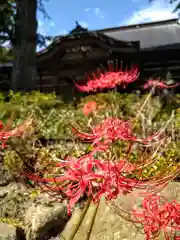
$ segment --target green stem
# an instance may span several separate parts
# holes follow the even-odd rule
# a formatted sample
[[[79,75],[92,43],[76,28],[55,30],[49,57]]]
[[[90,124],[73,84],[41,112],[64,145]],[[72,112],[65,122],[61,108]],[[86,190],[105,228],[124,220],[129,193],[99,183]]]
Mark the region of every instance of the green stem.
[[[96,208],[94,210],[90,225],[89,224],[89,229],[87,233],[87,235],[85,239],[85,240],[89,240],[90,238],[90,234],[91,236],[92,231],[96,216],[100,203],[98,201]]]
[[[73,240],[83,220],[89,207],[91,202],[91,198],[89,197],[84,207],[83,211],[80,211],[80,209],[77,209],[73,214],[71,218],[67,224],[66,224],[65,228],[61,234],[60,237],[65,240]]]

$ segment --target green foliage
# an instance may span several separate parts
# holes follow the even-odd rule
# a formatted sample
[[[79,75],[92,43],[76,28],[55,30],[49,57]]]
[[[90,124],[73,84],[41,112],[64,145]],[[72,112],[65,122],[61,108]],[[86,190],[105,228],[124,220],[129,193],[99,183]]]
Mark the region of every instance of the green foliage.
[[[14,59],[13,58],[12,50],[4,47],[0,47],[0,64],[4,64],[5,63],[10,62]]]
[[[110,92],[108,93],[101,93],[83,98],[80,103],[78,107],[81,107],[86,103],[90,101],[96,101],[100,106],[104,106],[104,107],[106,110],[106,114],[115,115],[120,117],[129,115],[131,116],[135,116],[132,106],[132,103],[134,103],[138,101],[140,99],[134,94],[123,94],[116,92]]]
[[[9,94],[9,101],[5,103],[3,94],[0,97],[0,106],[1,118],[5,123],[13,112],[14,122],[14,126],[24,121],[30,114],[33,118],[34,122],[34,126],[31,133],[29,130],[29,135],[22,138],[14,138],[9,141],[9,148],[4,153],[4,165],[6,169],[15,175],[32,161],[36,164],[42,165],[42,170],[48,162],[53,160],[53,156],[63,159],[66,155],[79,157],[91,150],[91,145],[87,144],[81,144],[76,142],[72,133],[72,125],[77,127],[80,131],[91,132],[91,126],[100,122],[105,118],[109,116],[119,117],[124,119],[129,118],[134,122],[143,103],[147,96],[138,97],[133,94],[107,93],[103,93],[82,98],[80,102],[75,106],[71,104],[65,104],[62,100],[58,100],[55,94],[45,94],[38,92],[34,92],[25,94],[19,93],[13,93],[12,90]],[[174,136],[174,141],[161,155],[157,155],[157,160],[153,165],[143,169],[142,178],[148,178],[161,171],[171,164],[172,168],[176,167],[178,161],[174,162],[175,159],[179,159],[178,152],[179,145],[177,144],[177,140],[180,122],[180,113],[179,108],[174,109],[174,116],[173,120],[169,126],[167,133]],[[140,132],[147,136],[154,129],[153,131],[157,130],[165,125],[170,116],[165,110],[163,114],[158,98],[155,97],[150,99],[146,106],[141,113],[134,127],[134,131],[138,136]],[[107,155],[101,154],[98,156],[103,159],[111,159],[115,160],[122,159],[126,156],[126,151],[128,146],[121,141],[119,141],[112,146]],[[96,101],[101,108],[96,114],[92,114],[88,117],[83,115],[82,109],[85,103],[91,101]],[[54,147],[37,145],[39,139],[51,139],[58,140]],[[137,161],[139,155],[143,155],[143,148],[132,152],[130,157],[133,162]],[[141,119],[142,115],[145,117],[146,121]],[[66,141],[70,141],[70,147]],[[155,151],[151,150],[150,155]]]
[[[4,169],[8,171],[10,171],[10,173],[14,172],[14,170],[18,172],[19,172],[20,169],[22,169],[24,163],[23,162],[23,161],[19,155],[15,150],[7,150],[6,152],[5,150],[3,161],[4,165]]]
[[[11,91],[8,96],[10,101],[6,102],[5,103],[3,94],[0,95],[0,119],[5,123],[9,117],[13,116],[14,122],[14,126],[22,122],[30,115],[32,116],[36,125],[36,134],[38,138],[53,139],[73,138],[71,128],[72,124],[82,131],[89,131],[92,125],[97,124],[105,118],[109,116],[124,118],[131,118],[132,122],[137,116],[137,114],[147,96],[138,97],[133,94],[124,94],[109,92],[111,93],[103,93],[86,97],[81,100],[76,107],[71,104],[65,104],[61,99],[59,100],[54,93],[50,94],[44,94],[39,92],[25,93],[27,94],[18,93],[14,93]],[[158,102],[158,98],[152,98],[142,112],[142,113],[146,120],[146,124],[150,130],[159,128],[169,119],[170,115],[164,109],[162,114],[161,104]],[[88,117],[84,116],[82,110],[85,103],[90,101],[96,101],[99,108],[98,112]],[[176,130],[180,123],[180,113],[179,109],[175,109],[174,126]],[[137,124],[135,129],[141,128],[141,123],[138,128]],[[141,122],[141,116],[137,121]]]
[[[37,134],[42,137],[53,138],[57,138],[60,134],[64,132],[63,126],[67,124],[65,120],[66,116],[73,117],[70,113],[71,109],[71,106],[65,104],[60,100],[56,98],[55,94],[43,94],[39,92],[34,92],[25,94],[19,93],[13,93],[12,90],[9,94],[9,101],[4,103],[3,98],[0,102],[0,117],[5,123],[9,117],[13,116],[14,122],[14,126],[22,122],[23,122],[30,114],[38,126],[37,130]]]
[[[155,163],[151,166],[144,169],[142,173],[142,179],[147,179],[152,177],[158,174],[159,172],[159,175],[164,175],[164,176],[176,170],[180,167],[180,162],[178,162],[178,160],[180,156],[177,144],[176,146],[174,146],[170,145],[165,151],[162,155],[158,156]]]
[[[11,101],[13,103],[18,103],[18,104],[22,102],[24,104],[29,104],[33,103],[37,104],[46,101],[52,101],[56,100],[56,95],[54,93],[48,94],[44,94],[37,91],[34,91],[30,93],[26,93],[24,94],[19,92],[15,93],[11,90],[8,95],[10,99],[9,101]]]
[[[6,41],[9,40],[12,42],[10,43],[14,42],[14,35],[15,17],[16,12],[15,9],[15,0],[3,0],[1,1],[0,10],[0,42],[1,44]]]

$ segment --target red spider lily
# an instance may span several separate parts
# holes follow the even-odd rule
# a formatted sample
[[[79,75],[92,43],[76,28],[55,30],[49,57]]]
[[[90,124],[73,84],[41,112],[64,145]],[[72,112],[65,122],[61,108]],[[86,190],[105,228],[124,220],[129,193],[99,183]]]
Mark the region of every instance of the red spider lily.
[[[94,154],[98,151],[104,151],[104,148],[100,148],[95,148],[92,152],[78,159],[72,158],[68,158],[63,162],[58,163],[56,162],[52,162],[52,166],[60,168],[63,170],[63,174],[57,177],[45,178],[34,175],[27,173],[23,173],[30,179],[38,182],[44,185],[45,184],[44,190],[54,192],[59,195],[61,191],[69,200],[68,209],[68,214],[70,214],[70,210],[79,199],[86,194],[87,196],[91,196],[94,202],[99,202],[103,195],[107,200],[111,200],[115,198],[120,194],[120,195],[129,193],[133,191],[133,189],[146,189],[150,192],[154,192],[160,190],[166,186],[170,179],[166,177],[150,181],[144,182],[137,179],[128,178],[128,174],[130,174],[138,167],[134,164],[132,164],[125,160],[114,161],[107,161],[96,159],[94,158]],[[145,194],[142,192],[144,196]]]
[[[136,67],[134,67],[129,70],[123,71],[120,67],[120,70],[116,71],[115,72],[112,68],[112,65],[108,64],[109,71],[105,73],[103,73],[100,71],[98,71],[99,78],[95,73],[92,73],[94,79],[90,79],[88,76],[88,80],[87,85],[83,85],[83,86],[80,85],[75,82],[75,85],[79,91],[84,92],[95,92],[99,89],[103,89],[107,88],[110,89],[114,88],[118,85],[122,85],[124,87],[130,83],[136,81],[139,75],[138,68]]]
[[[25,130],[31,125],[32,121],[33,120],[27,119],[29,120],[26,120],[23,124],[18,126],[14,129],[10,130],[7,130],[8,127],[3,125],[2,121],[1,123],[0,121],[0,140],[2,144],[1,148],[4,149],[6,146],[6,141],[11,137],[19,136],[24,133]]]
[[[115,162],[111,162],[95,159],[94,159],[93,155],[96,150],[89,154],[84,156],[79,159],[68,158],[65,162],[61,162],[59,163],[55,162],[52,164],[56,167],[64,168],[64,172],[62,176],[58,177],[50,178],[44,178],[26,173],[23,173],[30,179],[42,183],[46,184],[45,188],[55,192],[62,192],[66,195],[69,200],[68,209],[69,215],[71,209],[78,200],[85,194],[92,197],[93,201],[98,202],[103,195],[109,200],[116,198],[118,194],[126,194],[132,191],[134,187],[141,187],[141,185],[137,179],[132,179],[128,178],[121,173],[128,173],[135,169],[129,162],[122,160]],[[59,186],[52,185],[53,183],[60,184]],[[64,185],[65,181],[67,183],[65,187]]]
[[[175,84],[171,85],[167,85],[161,81],[157,80],[148,80],[148,82],[144,85],[144,89],[149,89],[147,88],[153,87],[163,89],[174,88],[180,85],[180,83]]]
[[[84,105],[83,109],[83,113],[86,117],[87,116],[91,113],[95,111],[97,108],[97,103],[95,101],[91,101],[85,104]]]
[[[85,139],[85,140],[97,145],[97,144],[101,144],[102,142],[106,145],[108,145],[114,141],[118,140],[124,140],[137,142],[142,143],[147,145],[148,144],[153,140],[157,140],[158,139],[160,134],[158,133],[153,134],[153,135],[143,139],[139,138],[138,138],[132,134],[132,127],[129,121],[122,120],[115,118],[108,118],[103,121],[103,122],[96,126],[92,129],[93,134],[80,133],[74,126],[72,129],[75,134],[81,138]]]
[[[171,202],[171,203],[164,200],[166,199],[161,196],[153,195],[149,195],[143,199],[142,207],[138,208],[134,207],[133,210],[133,215],[131,216],[135,217],[135,223],[139,223],[143,225],[145,234],[146,234],[146,239],[149,240],[153,239],[158,236],[159,233],[160,235],[160,231],[164,231],[164,236],[166,240],[173,239],[171,238],[173,235],[175,240],[179,239],[175,235],[177,231],[180,231],[180,204],[175,201]]]

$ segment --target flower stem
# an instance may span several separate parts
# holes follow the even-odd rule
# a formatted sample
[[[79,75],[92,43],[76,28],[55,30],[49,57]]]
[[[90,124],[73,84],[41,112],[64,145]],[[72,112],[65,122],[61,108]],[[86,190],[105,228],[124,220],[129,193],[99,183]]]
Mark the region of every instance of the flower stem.
[[[85,205],[83,210],[81,211],[80,209],[76,209],[74,213],[72,214],[71,218],[66,225],[64,230],[63,231],[60,236],[62,239],[69,240],[73,240],[83,220],[89,207],[91,202],[91,198],[89,197]]]

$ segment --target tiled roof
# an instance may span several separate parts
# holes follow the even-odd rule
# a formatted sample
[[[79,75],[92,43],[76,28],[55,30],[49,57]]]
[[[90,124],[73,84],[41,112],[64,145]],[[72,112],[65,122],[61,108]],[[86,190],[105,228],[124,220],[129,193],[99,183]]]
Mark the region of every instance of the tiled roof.
[[[55,37],[53,43],[43,50],[37,53],[37,56],[40,56],[47,52],[49,52],[52,48],[56,47],[65,40],[71,39],[80,38],[85,35],[94,36],[98,37],[102,41],[107,42],[111,44],[119,41],[124,42],[125,45],[130,45],[134,42],[140,42],[140,49],[142,50],[162,48],[180,48],[180,27],[178,19],[167,20],[163,21],[146,23],[142,24],[130,25],[113,28],[103,29],[93,31],[89,31],[85,28],[84,34],[68,34],[64,36],[59,36]]]
[[[102,33],[117,40],[128,41],[140,41],[140,48],[143,50],[154,48],[164,47],[168,48],[173,48],[179,46],[180,46],[180,25],[178,21],[178,19],[172,19],[172,20],[157,22],[142,24],[137,25],[127,26],[116,28],[106,29],[100,30],[98,31]]]

